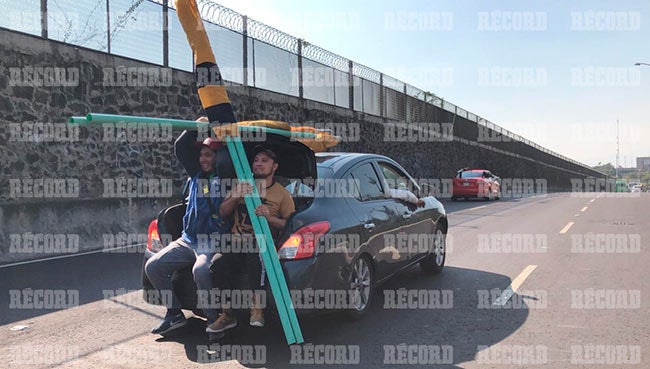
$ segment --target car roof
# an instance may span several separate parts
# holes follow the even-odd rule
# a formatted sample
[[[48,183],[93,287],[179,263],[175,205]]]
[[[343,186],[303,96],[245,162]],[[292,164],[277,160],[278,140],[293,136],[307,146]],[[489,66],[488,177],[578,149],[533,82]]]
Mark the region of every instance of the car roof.
[[[393,160],[385,156],[377,154],[365,153],[336,152],[335,152],[323,152],[315,154],[318,167],[319,166],[325,166],[330,168],[335,171],[354,161],[355,162],[365,159],[382,159],[392,161]]]

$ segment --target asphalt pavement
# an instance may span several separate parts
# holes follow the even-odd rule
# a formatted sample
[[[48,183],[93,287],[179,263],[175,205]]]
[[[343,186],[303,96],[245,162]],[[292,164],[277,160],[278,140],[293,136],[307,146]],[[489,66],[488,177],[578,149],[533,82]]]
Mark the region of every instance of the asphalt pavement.
[[[142,257],[138,252],[96,253],[0,268],[0,337],[3,368],[189,368],[202,367],[229,368],[252,367],[278,368],[351,367],[355,368],[412,367],[502,368],[513,367],[568,368],[650,368],[650,324],[648,271],[650,229],[647,215],[650,208],[650,194],[620,197],[610,194],[575,196],[568,192],[528,198],[493,201],[444,201],[450,221],[446,267],[441,275],[427,276],[416,265],[376,289],[369,315],[355,322],[336,314],[300,319],[307,345],[287,346],[279,323],[272,318],[263,330],[246,326],[246,312],[242,312],[240,326],[218,345],[209,345],[202,320],[195,317],[177,334],[166,339],[148,333],[165,312],[163,308],[143,303],[139,289]],[[48,309],[15,294],[32,291],[49,291],[51,301],[61,298],[72,306]],[[410,296],[397,306],[388,303],[401,293]],[[233,359],[232,352],[242,353]]]

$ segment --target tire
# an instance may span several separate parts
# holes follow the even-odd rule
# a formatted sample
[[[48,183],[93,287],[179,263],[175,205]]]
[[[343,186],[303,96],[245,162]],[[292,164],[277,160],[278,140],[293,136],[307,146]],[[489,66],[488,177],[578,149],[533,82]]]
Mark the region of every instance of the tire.
[[[434,234],[434,243],[432,252],[424,259],[419,263],[422,271],[428,274],[438,274],[442,272],[446,259],[446,233],[442,231],[442,229],[438,227]]]
[[[455,196],[452,196],[451,199],[452,201],[456,201],[459,199]]]
[[[374,273],[370,259],[367,255],[362,255],[353,262],[352,269],[348,278],[349,288],[349,296],[354,297],[348,303],[349,307],[345,312],[348,318],[355,320],[360,318],[368,312],[371,304],[373,295]]]

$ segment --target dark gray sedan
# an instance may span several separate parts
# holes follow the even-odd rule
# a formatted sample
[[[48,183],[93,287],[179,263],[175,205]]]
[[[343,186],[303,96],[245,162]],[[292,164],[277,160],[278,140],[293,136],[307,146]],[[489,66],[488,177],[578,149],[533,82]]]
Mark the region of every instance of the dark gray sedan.
[[[323,153],[315,154],[298,142],[275,142],[267,142],[267,146],[274,147],[281,159],[278,178],[294,196],[296,211],[288,221],[284,231],[275,242],[287,282],[298,313],[342,310],[355,318],[367,312],[372,300],[374,287],[394,276],[400,271],[416,264],[426,273],[433,274],[441,272],[445,263],[446,237],[448,223],[443,205],[432,196],[425,196],[413,178],[397,163],[388,157],[372,154],[340,153]],[[167,242],[180,235],[185,205],[180,203],[162,211],[149,227],[149,243],[144,255],[144,263]],[[176,271],[173,277],[175,290],[185,308],[200,314],[200,309],[196,309],[197,295],[190,268]],[[150,303],[161,304],[143,271],[143,286],[145,300]]]

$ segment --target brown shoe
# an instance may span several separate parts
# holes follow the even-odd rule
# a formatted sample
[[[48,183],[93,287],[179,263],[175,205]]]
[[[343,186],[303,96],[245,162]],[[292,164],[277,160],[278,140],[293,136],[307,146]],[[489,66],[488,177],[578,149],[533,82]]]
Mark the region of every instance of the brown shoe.
[[[250,325],[256,327],[264,327],[265,323],[264,317],[263,314],[263,309],[259,308],[252,308],[251,311],[250,321]]]
[[[237,320],[235,316],[230,312],[222,312],[216,321],[207,326],[206,332],[211,333],[219,333],[237,326]]]

